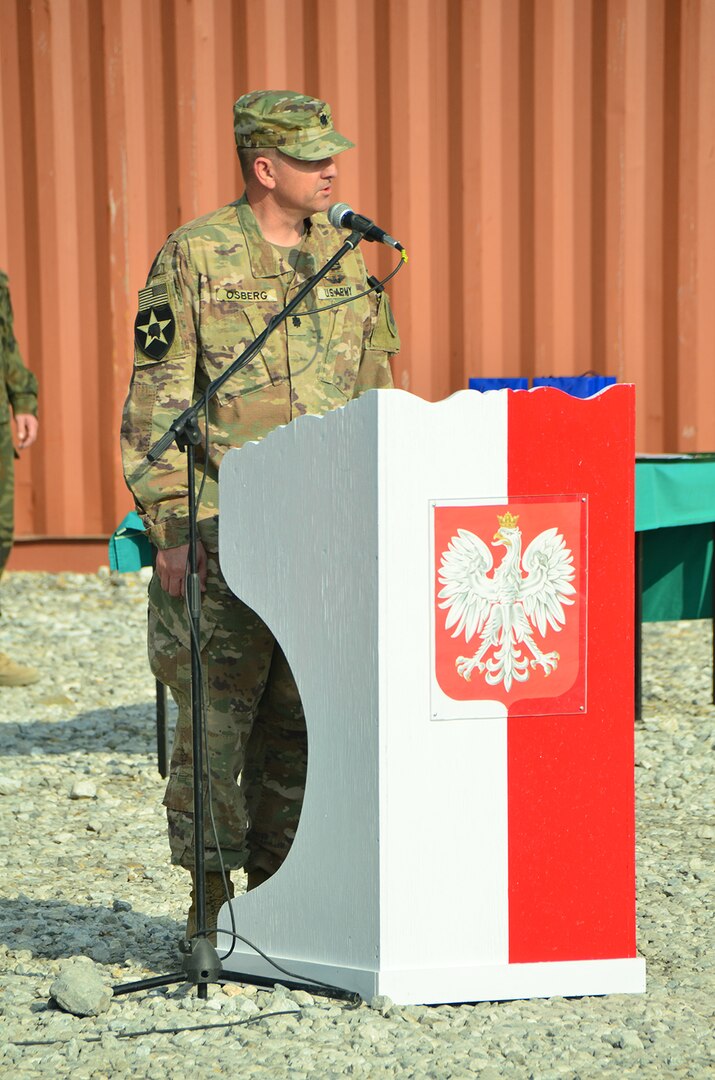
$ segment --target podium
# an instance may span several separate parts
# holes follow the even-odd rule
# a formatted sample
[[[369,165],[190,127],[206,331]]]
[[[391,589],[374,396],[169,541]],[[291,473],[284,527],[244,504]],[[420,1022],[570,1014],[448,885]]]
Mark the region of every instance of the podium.
[[[644,991],[645,962],[636,956],[633,734],[633,533],[634,387],[618,384],[585,401],[551,389],[458,393],[436,404],[398,390],[373,391],[323,417],[304,417],[226,455],[220,470],[220,561],[230,588],[265,619],[288,656],[304,705],[310,745],[306,791],[299,827],[287,860],[267,883],[232,901],[237,931],[295,976],[410,1004]],[[240,941],[223,961],[225,969],[281,979],[275,969]],[[227,905],[219,915],[218,953],[231,949]]]

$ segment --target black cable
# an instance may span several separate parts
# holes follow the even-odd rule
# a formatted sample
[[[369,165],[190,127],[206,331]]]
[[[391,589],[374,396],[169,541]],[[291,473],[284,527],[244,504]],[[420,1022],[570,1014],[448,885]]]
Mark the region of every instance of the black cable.
[[[204,744],[206,761],[206,779],[207,797],[206,801],[220,869],[226,902],[228,903],[232,929],[220,931],[230,935],[233,940],[228,951],[218,958],[222,961],[232,955],[238,939],[261,956],[264,960],[283,974],[300,981],[306,981],[303,977],[284,969],[253,943],[237,933],[235,917],[228,885],[227,874],[218,837],[218,832],[213,809],[213,804],[206,704],[202,681],[199,693],[203,723]],[[407,262],[407,254],[403,249],[397,264],[385,278],[378,280],[371,276],[367,279],[370,287],[354,296],[342,298],[326,306],[295,313],[298,317],[322,313],[354,301],[373,293],[378,295],[384,292],[384,287]],[[209,397],[204,393],[203,405],[204,417],[204,457],[202,477],[196,499],[196,511],[197,517],[207,477],[209,456]],[[201,651],[200,642],[196,641],[195,632],[188,606],[188,590],[186,586],[189,572],[187,559],[185,574],[185,597],[189,628],[199,655]],[[331,991],[343,989],[313,978],[313,984]],[[219,928],[199,928],[195,937],[207,935]],[[274,321],[280,322],[280,317],[287,304],[268,324],[268,334],[272,331]],[[360,998],[356,995],[358,1003]]]
[[[126,1038],[135,1038],[148,1035],[166,1034],[173,1035],[186,1032],[202,1030],[223,1029],[238,1026],[243,1026],[263,1020],[286,1015],[295,1015],[300,1012],[299,1008],[255,1015],[245,1019],[215,1024],[204,1024],[182,1027],[148,1029],[129,1032],[106,1032],[117,1039]],[[60,1044],[66,1044],[72,1040],[64,1039],[17,1041],[11,1044],[20,1047],[45,1046]],[[89,1043],[101,1042],[103,1036],[88,1036],[78,1041]]]
[[[204,393],[203,404],[205,429],[204,436],[204,459],[202,477],[198,492],[196,498],[196,506],[197,512],[200,505],[203,492],[207,477],[208,457],[209,451],[209,436],[208,432],[209,426],[209,397]]]
[[[199,691],[200,704],[203,723],[204,746],[206,765],[207,806],[219,864],[226,901],[229,905],[232,929],[236,930],[234,913],[230,903],[231,898],[229,890],[225,866],[219,841],[213,806],[206,700],[202,681]],[[209,397],[204,393],[203,403],[204,419],[204,458],[202,476],[196,499],[196,510],[198,512],[207,477],[209,454]],[[201,651],[200,642],[196,640],[194,624],[188,605],[188,590],[186,586],[189,572],[188,559],[185,571],[185,603],[189,628],[199,655]],[[234,945],[232,941],[231,950],[219,959],[224,959],[233,952]],[[203,933],[210,933],[210,928],[198,928]]]
[[[217,854],[225,897],[229,907],[232,929],[235,935],[236,928],[235,916],[228,887],[227,874],[218,835],[213,806],[211,768],[208,735],[208,727],[205,695],[202,681],[198,691],[203,725],[204,751],[206,766],[206,802]],[[186,604],[189,630],[195,646],[200,656],[200,641],[197,641],[193,619],[188,611],[188,599]],[[212,928],[199,927],[195,937],[208,935],[212,932]],[[234,949],[233,940],[229,951],[218,959],[222,960],[230,956]],[[188,561],[185,575],[185,599],[188,594],[186,583],[188,579]],[[208,433],[208,422],[205,429]]]
[[[253,942],[236,932],[232,907],[229,899],[229,907],[231,911],[233,931],[223,930],[219,932],[227,934],[245,944],[279,972],[289,978],[334,992],[336,991],[342,996],[345,992],[345,988],[334,985],[313,977],[308,978],[304,975],[299,974],[283,967]],[[356,991],[352,999],[353,1006],[358,1005],[362,999]],[[218,958],[222,961],[233,952],[233,945],[229,952]],[[198,932],[195,937],[201,936]],[[218,927],[214,928],[218,933]]]
[[[355,301],[373,293],[379,295],[384,291],[384,287],[398,272],[405,264],[407,260],[407,253],[403,250],[397,264],[385,278],[379,280],[370,275],[367,280],[370,287],[354,296],[342,298],[328,305],[295,313],[297,317],[322,313]],[[204,417],[205,429],[203,474],[196,500],[196,509],[198,513],[207,476],[207,472],[209,452],[208,414],[209,398],[204,394]],[[267,328],[269,335],[273,327],[273,322],[280,323],[282,313],[289,304],[285,303],[281,311],[270,320]]]
[[[374,292],[377,295],[384,291],[384,287],[397,273],[405,264],[407,260],[406,252],[403,257],[401,256],[397,264],[394,268],[385,278],[380,281],[371,277],[367,278],[370,284],[370,288],[353,296],[342,298],[332,303],[319,308],[311,309],[304,311],[296,311],[295,316],[300,317],[328,311],[366,296]]]

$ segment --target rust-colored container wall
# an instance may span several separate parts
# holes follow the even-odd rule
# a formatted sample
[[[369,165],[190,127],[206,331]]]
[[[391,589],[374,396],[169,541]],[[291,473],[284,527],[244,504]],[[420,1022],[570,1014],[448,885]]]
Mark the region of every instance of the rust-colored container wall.
[[[466,386],[469,375],[568,374],[593,369],[637,384],[639,450],[689,451],[715,448],[715,0],[59,0],[0,0],[0,265],[10,272],[18,339],[41,384],[41,440],[18,466],[18,543],[10,566],[66,566],[106,562],[104,539],[132,505],[121,476],[118,449],[119,416],[129,377],[136,296],[156,251],[172,227],[239,196],[242,187],[232,144],[231,103],[245,90],[271,86],[302,90],[329,99],[339,126],[359,147],[341,158],[338,197],[373,217],[406,245],[411,259],[391,289],[404,344],[394,372],[397,385],[434,400]],[[389,252],[365,246],[372,269],[388,272]]]

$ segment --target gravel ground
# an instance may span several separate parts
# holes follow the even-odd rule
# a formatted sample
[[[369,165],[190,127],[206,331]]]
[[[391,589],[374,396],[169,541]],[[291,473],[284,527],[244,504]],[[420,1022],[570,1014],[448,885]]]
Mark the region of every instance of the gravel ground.
[[[59,974],[83,960],[111,985],[176,969],[176,943],[185,922],[187,874],[168,865],[161,781],[156,768],[153,685],[144,655],[145,581],[139,573],[111,579],[107,571],[92,575],[14,573],[4,580],[0,648],[43,669],[43,679],[33,687],[0,690],[0,1076],[14,1078],[201,1078],[238,1071],[246,1078],[360,1077],[467,1078],[706,1077],[713,1070],[713,993],[712,842],[714,834],[713,719],[710,679],[711,633],[707,622],[655,624],[644,627],[644,717],[637,729],[638,867],[639,950],[648,962],[646,995],[400,1008],[385,1000],[355,1008],[299,992],[211,986],[206,1002],[185,985],[119,997],[97,1018],[80,1018],[48,1005],[49,988]]]

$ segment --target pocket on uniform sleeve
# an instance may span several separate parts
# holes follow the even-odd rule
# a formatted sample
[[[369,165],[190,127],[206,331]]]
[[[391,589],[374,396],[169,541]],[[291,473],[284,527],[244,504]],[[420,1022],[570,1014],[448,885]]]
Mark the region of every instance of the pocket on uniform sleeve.
[[[145,456],[152,443],[152,423],[157,394],[157,388],[154,382],[139,376],[135,373],[129,395],[125,404],[120,431],[122,443],[141,457]]]
[[[376,322],[367,344],[367,348],[386,352],[392,354],[399,352],[401,345],[398,331],[387,294],[383,292],[379,298]]]

